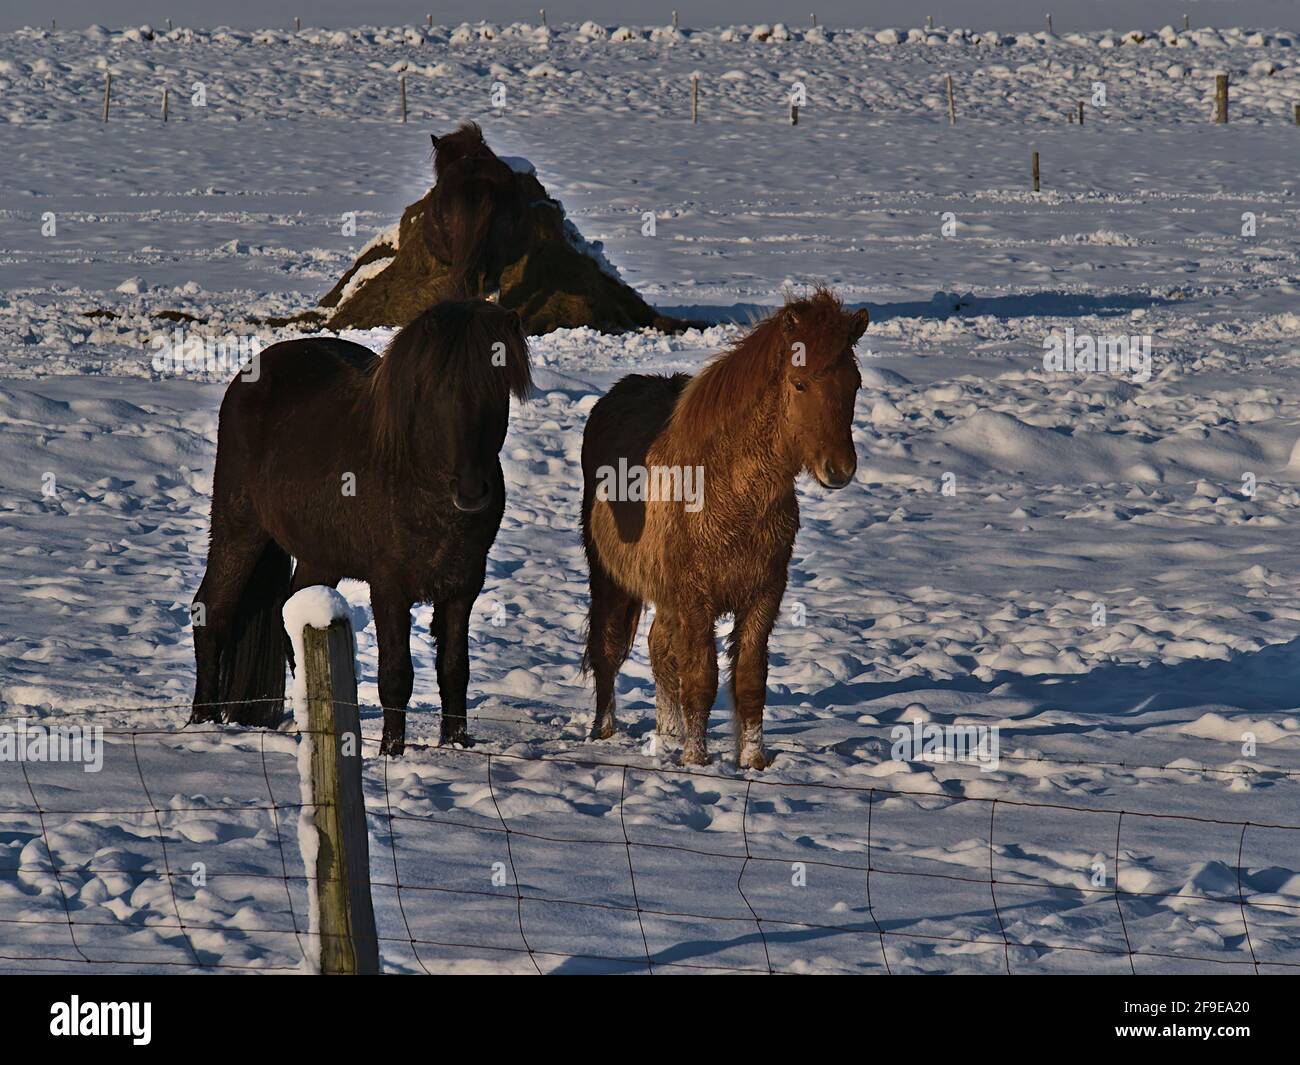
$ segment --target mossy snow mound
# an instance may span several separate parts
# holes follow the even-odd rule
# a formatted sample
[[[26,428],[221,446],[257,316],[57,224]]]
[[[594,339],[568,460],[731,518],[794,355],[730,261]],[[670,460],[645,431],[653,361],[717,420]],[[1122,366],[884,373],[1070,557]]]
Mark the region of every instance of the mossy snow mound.
[[[499,303],[518,312],[529,335],[539,335],[561,328],[588,327],[612,334],[647,327],[674,332],[693,324],[659,314],[622,280],[596,247],[588,244],[566,218],[561,203],[548,195],[527,164],[510,159],[529,198],[527,251],[502,272]],[[433,257],[426,235],[425,212],[431,210],[432,190],[420,200],[406,208],[399,223],[374,239],[320,303],[325,326],[332,330],[406,325],[417,314],[449,294],[449,269]]]

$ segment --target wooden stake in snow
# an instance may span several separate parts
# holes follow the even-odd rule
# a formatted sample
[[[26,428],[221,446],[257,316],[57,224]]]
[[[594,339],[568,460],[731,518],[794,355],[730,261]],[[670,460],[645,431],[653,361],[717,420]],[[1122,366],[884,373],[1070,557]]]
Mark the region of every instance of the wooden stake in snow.
[[[547,24],[546,13],[545,8],[541,8],[539,12],[541,24],[545,27]]]
[[[1183,21],[1184,31],[1190,31],[1190,19],[1188,14],[1183,14]]]
[[[166,23],[168,32],[171,32],[173,28],[172,20],[169,16],[166,20]]]
[[[793,127],[798,124],[799,112],[798,104],[791,102],[790,107],[790,123]]]
[[[1227,73],[1216,75],[1215,115],[1214,120],[1216,124],[1224,124],[1228,123],[1229,77]]]
[[[407,101],[406,78],[403,74],[399,79],[401,118],[402,123],[407,123]]]
[[[1300,125],[1300,103],[1294,105],[1294,120],[1296,125]]]
[[[168,120],[169,110],[169,88],[164,85],[162,100],[162,120],[165,124]]]
[[[698,124],[698,92],[699,80],[698,75],[692,75],[691,84],[691,115],[693,124]]]
[[[301,21],[300,17],[295,17],[295,31],[301,31]]]
[[[949,119],[951,126],[955,126],[956,122],[955,103],[953,81],[952,75],[948,74],[946,79]]]
[[[1035,150],[1032,154],[1032,191],[1036,192],[1040,192],[1040,174],[1039,153]]]
[[[105,78],[105,82],[103,112],[103,122],[107,122],[109,118],[110,105],[111,101],[111,90],[112,78],[111,71],[106,71]]]
[[[678,29],[679,26],[678,11],[673,9],[672,14],[672,25],[674,29]]]
[[[347,619],[334,619],[326,630],[307,624],[302,631],[307,701],[308,734],[299,741],[310,744],[310,784],[314,826],[319,839],[313,881],[318,900],[321,972],[325,974],[373,974],[378,972],[378,941],[370,891],[368,839],[362,783],[361,731],[357,701],[353,636]]]
[[[932,15],[927,15],[927,30],[933,30],[934,26],[933,17]]]
[[[432,14],[430,13],[426,15],[426,27],[431,30],[432,27]]]
[[[1047,12],[1046,17],[1047,33],[1050,35],[1054,34],[1053,27],[1052,15]]]
[[[818,26],[817,17],[815,12],[810,12],[812,25],[815,29]]]
[[[1084,120],[1085,106],[1083,101],[1078,101],[1078,121],[1079,125],[1084,125]]]

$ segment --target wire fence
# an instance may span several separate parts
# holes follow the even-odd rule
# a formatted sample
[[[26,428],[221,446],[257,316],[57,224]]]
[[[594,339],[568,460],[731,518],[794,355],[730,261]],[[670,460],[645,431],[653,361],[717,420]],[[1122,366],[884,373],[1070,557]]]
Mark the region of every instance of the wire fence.
[[[974,968],[1020,974],[1092,957],[1135,973],[1157,963],[1256,973],[1300,970],[1300,899],[1271,889],[1300,867],[1300,825],[993,795],[962,794],[869,783],[806,781],[590,757],[582,753],[449,748],[410,742],[411,757],[389,759],[367,738],[366,812],[371,836],[371,888],[381,915],[379,940],[390,969],[431,972],[478,964],[626,972],[703,971],[773,974],[818,968],[801,951],[832,940],[841,954],[831,967],[893,973],[917,968],[916,947],[926,968],[961,968],[974,951]],[[218,726],[105,728],[119,754],[129,753],[139,801],[124,802],[114,789],[97,804],[91,776],[75,791],[57,774],[44,786],[28,763],[19,762],[24,801],[0,808],[0,825],[11,840],[29,836],[17,862],[0,855],[0,886],[46,886],[36,897],[7,889],[0,897],[0,962],[25,972],[44,966],[173,971],[290,971],[308,968],[312,935],[307,916],[315,878],[296,845],[298,817],[313,806],[296,791],[298,729],[250,731]],[[1181,831],[1210,850],[1226,830],[1236,847],[1214,884],[1164,889],[1140,868],[1125,877],[1125,839],[1141,854],[1149,831],[1175,840]],[[1111,826],[1101,882],[1025,873],[1029,836],[1097,840],[1103,823]],[[192,837],[189,813],[202,821],[259,820],[264,847],[226,868],[205,870],[199,887],[185,858],[213,853]],[[179,785],[177,757],[207,780],[226,771],[201,761],[229,747],[233,735],[245,761],[231,779],[260,780],[259,792],[228,801],[158,795]],[[66,825],[111,839],[123,823],[158,847],[157,858],[127,869],[110,846],[104,863],[59,860]],[[1218,949],[1189,949],[1189,934],[1164,944],[1151,928],[1203,908],[1214,916]],[[766,826],[802,806],[832,814],[831,801],[848,803],[818,842],[813,825],[796,837],[755,827],[756,810]],[[792,868],[829,880],[840,907],[788,885]],[[1249,888],[1245,847],[1257,840],[1271,878],[1265,891]],[[561,815],[540,818],[526,801],[574,792]],[[119,887],[110,901],[86,895],[86,878],[105,878]],[[957,821],[958,866],[935,855]],[[206,882],[230,886],[227,913],[207,898]],[[1113,907],[1111,942],[1099,941],[1100,905]],[[142,895],[148,902],[118,917],[109,903]],[[150,741],[162,761],[151,775],[140,749]],[[483,864],[495,853],[504,868],[488,883]],[[904,828],[885,840],[881,823],[888,816]],[[411,772],[434,773],[435,781],[410,787]],[[587,888],[572,893],[546,888],[548,880]],[[1107,768],[1127,763],[1040,759]],[[1293,778],[1295,771],[1264,766],[1257,773]],[[1059,920],[1060,912],[1083,917],[1082,927]],[[978,823],[981,858],[968,847]],[[465,833],[485,843],[466,850]]]

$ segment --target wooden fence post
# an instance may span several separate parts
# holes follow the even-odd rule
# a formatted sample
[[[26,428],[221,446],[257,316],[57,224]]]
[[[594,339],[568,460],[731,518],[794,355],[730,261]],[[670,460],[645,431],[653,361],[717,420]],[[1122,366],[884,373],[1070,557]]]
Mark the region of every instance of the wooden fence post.
[[[335,619],[326,630],[307,625],[302,632],[311,754],[310,785],[318,843],[314,886],[318,901],[321,973],[326,974],[376,974],[379,969],[377,932],[370,890],[368,838],[362,786],[362,752],[352,629],[347,619]]]
[[[111,71],[106,71],[105,80],[104,96],[103,115],[102,122],[107,122],[109,118],[110,105],[111,101],[111,90],[112,78]]]
[[[1216,75],[1215,124],[1226,124],[1228,120],[1229,77],[1227,73]]]
[[[1083,126],[1084,122],[1085,105],[1083,101],[1078,101],[1078,124]]]
[[[401,122],[406,124],[408,111],[407,106],[407,98],[406,77],[403,75],[399,77],[401,117]]]
[[[1035,150],[1032,154],[1032,189],[1035,193],[1040,191],[1040,172],[1039,153]]]
[[[169,87],[164,86],[163,90],[162,105],[162,120],[165,124],[168,120],[169,110]]]
[[[698,124],[698,92],[699,80],[698,75],[693,75],[691,83],[691,108],[692,124]],[[1298,114],[1300,114],[1300,105],[1298,105]]]
[[[947,96],[950,126],[955,126],[956,122],[955,103],[953,80],[950,74],[946,78]]]

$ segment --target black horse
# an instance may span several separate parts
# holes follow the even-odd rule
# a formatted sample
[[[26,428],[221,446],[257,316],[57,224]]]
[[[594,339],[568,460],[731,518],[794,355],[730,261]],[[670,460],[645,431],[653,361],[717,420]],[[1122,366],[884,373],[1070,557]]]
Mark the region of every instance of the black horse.
[[[435,258],[449,268],[451,298],[485,297],[499,288],[501,272],[524,253],[527,234],[529,197],[515,172],[489,148],[478,124],[465,122],[452,134],[432,138],[436,181],[425,221],[429,247]]]
[[[379,647],[379,695],[385,709],[383,751],[396,756],[404,747],[406,705],[411,694],[410,611],[414,603],[433,603],[443,742],[467,743],[468,623],[504,509],[504,481],[499,456],[507,430],[510,395],[525,399],[531,388],[527,343],[517,314],[479,300],[441,303],[422,313],[394,337],[382,359],[363,346],[327,337],[277,343],[260,354],[260,374],[236,378],[221,405],[207,570],[195,600],[196,688],[191,720],[271,726],[282,717],[288,647],[280,613],[287,597],[300,588],[352,578],[369,581]]]

